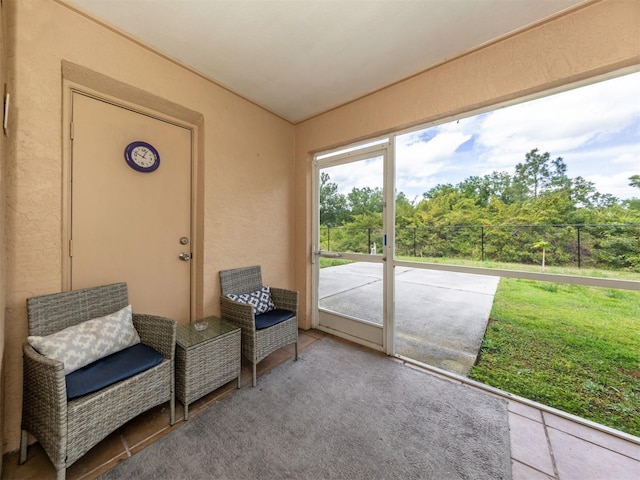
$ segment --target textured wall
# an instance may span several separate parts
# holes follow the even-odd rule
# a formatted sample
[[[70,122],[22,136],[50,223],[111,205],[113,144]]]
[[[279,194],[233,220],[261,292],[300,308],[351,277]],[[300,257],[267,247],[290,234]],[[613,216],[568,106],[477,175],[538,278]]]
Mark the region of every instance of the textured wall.
[[[4,366],[5,324],[6,272],[5,227],[6,223],[5,218],[6,193],[5,182],[6,173],[5,160],[5,139],[4,134],[0,131],[0,377],[3,376]],[[0,86],[4,85],[6,81],[5,33],[4,20],[4,7],[0,2]],[[0,380],[0,445],[3,445],[3,426],[4,422],[3,417],[3,393],[4,389],[1,377]],[[0,460],[0,477],[2,474],[2,465]],[[1,114],[0,118],[4,118]]]
[[[605,0],[594,3],[443,64],[414,77],[297,125],[296,130],[296,160],[299,166],[296,172],[296,284],[301,293],[301,310],[306,313],[303,326],[310,326],[311,273],[310,266],[311,224],[311,152],[347,144],[354,141],[449,117],[587,79],[640,63],[640,3],[636,0]]]
[[[201,146],[204,156],[200,158],[203,189],[199,192],[204,257],[196,260],[203,273],[202,303],[197,309],[206,314],[219,313],[218,270],[257,263],[263,265],[265,282],[292,288],[294,275],[292,251],[294,208],[294,129],[292,125],[206,79],[100,24],[55,0],[5,0],[8,55],[9,85],[13,107],[11,133],[7,140],[6,176],[7,192],[7,282],[4,452],[18,449],[22,375],[21,346],[27,335],[25,299],[30,296],[59,291],[62,286],[62,125],[62,65],[77,65],[202,115]]]

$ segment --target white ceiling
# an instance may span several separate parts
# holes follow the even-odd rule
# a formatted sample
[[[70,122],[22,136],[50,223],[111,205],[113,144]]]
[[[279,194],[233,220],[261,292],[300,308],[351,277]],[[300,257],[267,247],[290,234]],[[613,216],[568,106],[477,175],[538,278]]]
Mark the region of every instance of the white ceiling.
[[[579,4],[585,0],[66,0],[83,10],[124,31],[276,114],[295,123],[365,95]]]

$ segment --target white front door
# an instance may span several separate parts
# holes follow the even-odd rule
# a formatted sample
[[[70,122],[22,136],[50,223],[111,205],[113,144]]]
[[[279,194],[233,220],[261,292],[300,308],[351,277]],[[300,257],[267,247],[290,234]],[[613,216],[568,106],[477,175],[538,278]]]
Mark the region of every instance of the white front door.
[[[128,284],[129,296],[134,312],[163,315],[181,322],[188,322],[191,317],[191,201],[192,129],[77,92],[72,92],[71,211],[70,279],[71,289],[75,289],[124,281]],[[160,158],[159,168],[149,172],[136,170],[125,161],[125,148],[135,141],[147,142],[156,149]]]

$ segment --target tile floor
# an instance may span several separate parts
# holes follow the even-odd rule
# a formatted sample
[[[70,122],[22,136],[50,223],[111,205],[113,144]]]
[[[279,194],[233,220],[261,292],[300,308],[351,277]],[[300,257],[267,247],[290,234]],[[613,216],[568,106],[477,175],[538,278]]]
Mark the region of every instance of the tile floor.
[[[514,400],[509,400],[509,416],[513,480],[636,480],[640,479],[640,444],[614,436]],[[182,405],[176,401],[176,423],[170,428],[168,424],[169,416],[168,405],[162,405],[136,418],[108,437],[67,470],[68,480],[92,480],[184,423]],[[55,469],[37,443],[29,447],[28,460],[24,465],[18,465],[18,452],[4,456],[2,479],[37,480],[55,479]],[[236,382],[233,381],[190,405],[189,411],[191,419],[235,391]],[[293,345],[275,352],[258,365],[258,376],[294,357]],[[326,337],[325,333],[313,331],[300,331],[299,344],[300,352]],[[249,365],[243,362],[242,379],[242,388],[250,388],[251,376]],[[365,348],[353,344],[354,348]],[[402,361],[389,357],[393,361]]]

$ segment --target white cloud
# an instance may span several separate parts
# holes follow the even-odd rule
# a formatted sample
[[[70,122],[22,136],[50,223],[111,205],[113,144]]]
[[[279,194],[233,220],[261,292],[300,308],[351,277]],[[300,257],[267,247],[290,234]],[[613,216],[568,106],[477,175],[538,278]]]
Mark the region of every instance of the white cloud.
[[[595,142],[605,142],[611,139],[613,135],[626,129],[634,129],[631,133],[640,137],[640,74],[633,74],[494,111],[485,116],[478,134],[478,146],[482,148],[481,158],[489,163],[499,165],[507,165],[524,159],[524,154],[534,148],[538,148],[542,152],[550,152],[552,157],[561,156],[566,152],[586,147]]]
[[[438,132],[431,140],[420,142],[423,131],[399,137],[397,177],[404,180],[404,184],[398,183],[399,189],[411,187],[409,192],[424,191],[438,183],[457,183],[472,175],[484,175],[497,170],[513,173],[515,164],[525,161],[525,154],[535,148],[542,152],[550,152],[551,158],[562,157],[568,167],[568,175],[574,177],[580,175],[594,182],[599,191],[626,198],[635,193],[628,185],[628,176],[640,172],[640,73],[636,73],[501,109],[429,129],[431,134]],[[474,139],[473,151],[463,155],[455,150],[470,138]]]
[[[373,189],[378,188],[383,189],[383,164],[382,157],[375,157],[375,158],[339,165],[322,169],[322,171],[328,173],[330,177],[330,182],[338,184],[338,192],[345,195],[352,191],[353,188],[360,188],[369,187]]]
[[[640,198],[640,191],[636,188],[629,186],[629,182],[628,178],[633,174],[631,171],[627,171],[613,175],[605,175],[599,174],[586,176],[585,179],[594,183],[599,192],[605,194],[610,194],[621,199]]]
[[[457,148],[471,138],[471,135],[467,135],[457,132],[446,132],[444,133],[439,133],[428,142],[420,142],[408,144],[404,142],[398,142],[396,149],[398,161],[398,174],[416,177],[424,177],[437,174],[446,164]]]

